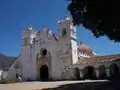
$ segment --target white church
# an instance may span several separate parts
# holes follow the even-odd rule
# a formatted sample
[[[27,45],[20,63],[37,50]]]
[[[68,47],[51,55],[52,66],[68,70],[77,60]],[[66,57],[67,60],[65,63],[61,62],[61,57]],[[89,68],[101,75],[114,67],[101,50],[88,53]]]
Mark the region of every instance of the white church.
[[[82,79],[97,79],[114,77],[119,76],[120,68],[119,70],[120,64],[120,54],[116,54],[103,56],[97,56],[97,54],[96,53],[92,51],[92,49],[82,42],[78,43],[77,44],[76,28],[73,24],[71,19],[69,17],[65,17],[63,20],[59,20],[57,23],[57,28],[59,35],[56,36],[50,29],[46,28],[41,28],[41,30],[37,32],[34,29],[31,25],[23,32],[22,40],[22,44],[21,51],[19,55],[12,65],[10,67],[7,72],[8,72],[8,79],[16,79],[16,74],[19,75],[22,79],[27,80],[63,80]]]

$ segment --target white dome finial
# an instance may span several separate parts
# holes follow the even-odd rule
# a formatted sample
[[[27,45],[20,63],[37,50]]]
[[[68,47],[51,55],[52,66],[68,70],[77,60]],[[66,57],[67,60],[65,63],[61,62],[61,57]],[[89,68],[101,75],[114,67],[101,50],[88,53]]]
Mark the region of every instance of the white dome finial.
[[[65,15],[65,20],[70,20],[70,17],[66,16]]]
[[[27,29],[28,30],[33,30],[32,25],[30,24]]]
[[[61,22],[61,20],[60,20],[56,23],[60,24]]]

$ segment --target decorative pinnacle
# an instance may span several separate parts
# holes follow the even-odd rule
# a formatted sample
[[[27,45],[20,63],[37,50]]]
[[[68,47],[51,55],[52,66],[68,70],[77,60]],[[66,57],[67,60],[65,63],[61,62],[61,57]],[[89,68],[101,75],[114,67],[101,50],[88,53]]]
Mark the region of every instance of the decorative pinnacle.
[[[27,29],[28,30],[32,30],[33,29],[31,24],[30,24]]]

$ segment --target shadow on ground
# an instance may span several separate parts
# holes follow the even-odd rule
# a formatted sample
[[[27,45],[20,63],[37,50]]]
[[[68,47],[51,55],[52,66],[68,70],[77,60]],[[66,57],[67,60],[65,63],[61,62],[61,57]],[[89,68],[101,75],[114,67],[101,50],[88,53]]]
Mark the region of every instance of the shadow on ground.
[[[58,86],[60,87],[53,88],[41,89],[44,90],[120,90],[120,79],[116,79],[118,80],[112,80],[108,82],[94,82],[80,83],[70,84],[64,85]]]

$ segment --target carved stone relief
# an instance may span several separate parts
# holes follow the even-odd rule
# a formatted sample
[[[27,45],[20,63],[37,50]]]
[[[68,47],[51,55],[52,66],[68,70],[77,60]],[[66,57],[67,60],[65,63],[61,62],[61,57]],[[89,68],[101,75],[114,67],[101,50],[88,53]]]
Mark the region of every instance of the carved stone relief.
[[[47,54],[45,56],[41,55],[42,53],[37,54],[36,63],[37,61],[36,65],[37,64],[36,66],[37,70],[36,68],[37,72],[37,78],[40,78],[40,74],[39,76],[40,72],[40,69],[42,65],[46,65],[47,66],[49,70],[49,75],[51,71],[51,64],[52,58],[50,54],[51,53],[47,51]]]

